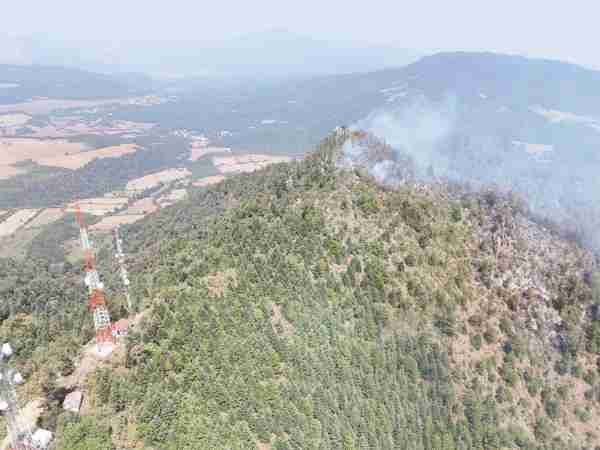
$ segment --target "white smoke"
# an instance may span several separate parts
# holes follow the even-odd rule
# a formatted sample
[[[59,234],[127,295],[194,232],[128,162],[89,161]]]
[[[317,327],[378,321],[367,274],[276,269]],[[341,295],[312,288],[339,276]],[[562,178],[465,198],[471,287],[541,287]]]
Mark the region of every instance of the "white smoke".
[[[384,140],[394,148],[402,151],[411,156],[419,167],[435,166],[440,165],[439,155],[436,151],[436,145],[449,135],[454,128],[456,120],[456,101],[454,97],[449,97],[437,104],[423,98],[393,110],[376,111],[358,123],[357,127],[365,130]]]
[[[395,166],[394,162],[390,160],[384,160],[373,165],[370,171],[372,175],[379,184],[388,185],[394,185],[396,181],[394,174],[395,170],[394,171]]]
[[[361,130],[369,133],[388,144],[394,150],[394,155],[388,160],[373,162],[369,162],[368,147],[360,143],[349,141],[343,146],[344,163],[346,167],[360,166],[367,167],[370,173],[378,182],[388,185],[394,185],[398,183],[398,160],[409,155],[416,167],[417,175],[424,175],[429,168],[433,168],[436,174],[447,174],[449,165],[447,160],[438,150],[438,145],[451,134],[455,127],[457,114],[456,109],[456,101],[454,97],[448,97],[440,102],[433,102],[424,98],[416,99],[410,103],[392,109],[376,110],[349,128],[353,130]]]
[[[385,186],[394,187],[412,179],[429,179],[432,174],[447,180],[466,183],[474,189],[492,186],[496,189],[515,192],[527,200],[528,208],[538,217],[549,218],[593,248],[600,252],[600,234],[597,230],[600,223],[600,210],[590,206],[599,193],[591,191],[578,192],[576,183],[569,185],[563,181],[569,179],[568,166],[558,164],[540,165],[525,152],[503,141],[503,136],[496,135],[484,128],[480,130],[470,122],[461,122],[456,97],[447,97],[442,101],[436,102],[423,98],[418,99],[397,107],[376,110],[349,128],[359,136],[361,130],[390,146],[383,152],[374,151],[369,138],[348,139],[343,148],[343,166],[348,167],[358,167],[366,169],[377,182]],[[545,176],[558,178],[564,182],[539,183],[540,178]],[[412,160],[407,165],[406,156]]]

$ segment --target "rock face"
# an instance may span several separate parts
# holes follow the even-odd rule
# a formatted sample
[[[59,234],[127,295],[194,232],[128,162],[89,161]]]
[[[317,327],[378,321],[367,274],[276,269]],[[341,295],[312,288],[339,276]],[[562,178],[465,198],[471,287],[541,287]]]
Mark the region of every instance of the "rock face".
[[[74,391],[67,395],[63,403],[63,408],[66,410],[77,414],[80,410],[83,398],[83,393],[80,391]]]

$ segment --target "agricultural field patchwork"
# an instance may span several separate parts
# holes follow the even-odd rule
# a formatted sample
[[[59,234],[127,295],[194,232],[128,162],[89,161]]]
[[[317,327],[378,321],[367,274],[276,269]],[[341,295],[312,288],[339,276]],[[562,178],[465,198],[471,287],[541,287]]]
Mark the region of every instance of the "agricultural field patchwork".
[[[0,236],[5,250],[12,255],[26,256],[30,243],[54,227],[61,230],[58,246],[62,246],[69,234],[65,231],[73,226],[73,214],[79,207],[82,212],[99,218],[91,222],[90,231],[101,233],[109,232],[118,226],[131,224],[155,212],[184,200],[188,196],[187,186],[204,187],[219,183],[228,176],[255,171],[271,164],[291,160],[286,156],[250,153],[224,145],[221,134],[207,137],[205,131],[165,128],[150,116],[148,121],[142,114],[135,119],[119,113],[123,110],[133,108],[139,110],[171,100],[160,96],[148,95],[140,97],[109,98],[98,100],[71,100],[51,98],[40,98],[22,103],[0,105],[0,197],[3,201],[0,213]],[[38,251],[45,248],[33,243]]]

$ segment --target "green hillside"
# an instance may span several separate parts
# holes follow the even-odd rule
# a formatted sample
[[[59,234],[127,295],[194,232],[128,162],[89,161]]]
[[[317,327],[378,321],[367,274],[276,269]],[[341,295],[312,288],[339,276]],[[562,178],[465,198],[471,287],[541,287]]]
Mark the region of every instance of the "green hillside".
[[[342,170],[338,163],[344,137],[328,137],[316,152],[300,162],[273,166],[255,174],[235,177],[210,188],[198,190],[185,201],[127,229],[128,251],[135,255],[131,269],[138,310],[144,312],[140,326],[128,338],[123,359],[90,375],[86,385],[87,406],[82,417],[71,416],[52,403],[41,421],[57,431],[59,449],[256,449],[532,449],[592,449],[600,444],[600,378],[597,363],[600,352],[600,280],[593,256],[548,228],[534,222],[517,199],[490,191],[471,193],[458,186],[405,184],[397,189],[381,188],[362,169]],[[40,334],[35,328],[17,324],[9,311],[0,328],[3,338],[18,330],[24,336]],[[90,327],[60,327],[52,337],[54,347],[63,345],[63,333],[84,340]],[[52,382],[63,368],[50,370],[44,385],[50,398],[55,391]],[[99,254],[110,287],[115,285],[113,271],[106,269],[110,254]],[[41,313],[23,306],[22,317],[38,322]],[[390,151],[384,145],[374,142],[376,153]],[[9,301],[10,290],[0,291],[1,301]],[[61,305],[76,295],[65,291]],[[77,276],[77,271],[66,266],[65,273]],[[40,368],[31,367],[32,380]]]

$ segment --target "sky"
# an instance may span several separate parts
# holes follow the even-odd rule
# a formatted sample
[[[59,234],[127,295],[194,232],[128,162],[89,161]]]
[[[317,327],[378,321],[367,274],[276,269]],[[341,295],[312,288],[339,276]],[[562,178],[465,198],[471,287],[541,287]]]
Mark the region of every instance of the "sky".
[[[320,39],[391,45],[424,52],[448,50],[484,50],[557,59],[578,63],[600,69],[600,54],[597,50],[600,33],[597,23],[600,16],[600,3],[592,0],[505,0],[501,1],[469,0],[436,1],[370,0],[303,0],[294,2],[283,0],[221,0],[217,1],[187,0],[112,0],[92,1],[70,0],[20,0],[12,2],[1,2],[2,32],[12,35],[24,36],[35,34],[82,42],[86,40],[137,41],[213,41],[231,38],[246,33],[276,28],[285,29]]]

